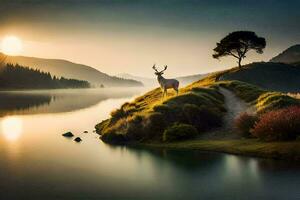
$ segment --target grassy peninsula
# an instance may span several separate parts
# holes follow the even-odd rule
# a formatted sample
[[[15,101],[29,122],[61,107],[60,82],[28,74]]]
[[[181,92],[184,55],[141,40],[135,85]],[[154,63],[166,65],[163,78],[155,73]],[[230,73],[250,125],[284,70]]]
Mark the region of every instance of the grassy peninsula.
[[[169,93],[167,98],[162,99],[161,89],[157,88],[137,98],[131,102],[123,104],[120,108],[112,112],[110,118],[96,125],[97,133],[101,135],[101,139],[105,142],[113,144],[141,145],[154,147],[192,149],[261,157],[284,159],[300,159],[300,142],[298,139],[300,134],[297,130],[300,124],[299,119],[299,114],[295,110],[299,111],[300,100],[281,92],[269,90],[249,83],[235,80],[222,80],[222,76],[242,70],[247,70],[254,66],[249,65],[242,69],[236,68],[214,73],[181,89],[177,97],[174,92]],[[246,105],[243,107],[245,113],[232,112],[234,103],[240,103]],[[228,105],[228,97],[224,90],[232,93],[240,102],[232,102]],[[288,118],[270,118],[273,116],[281,116],[285,114],[294,120],[290,123]],[[273,120],[277,127],[273,128],[272,125]],[[229,127],[224,123],[229,120]],[[234,118],[240,118],[238,121]]]

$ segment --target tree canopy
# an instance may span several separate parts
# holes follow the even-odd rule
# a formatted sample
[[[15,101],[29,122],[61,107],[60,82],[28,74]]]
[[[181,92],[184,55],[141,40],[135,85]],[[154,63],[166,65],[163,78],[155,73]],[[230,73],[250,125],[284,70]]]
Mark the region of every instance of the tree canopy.
[[[213,59],[214,58],[218,59],[225,56],[232,56],[238,59],[238,64],[241,69],[241,61],[246,57],[246,53],[251,50],[255,50],[257,53],[262,54],[263,50],[266,46],[266,42],[265,38],[261,37],[258,37],[255,32],[249,31],[237,31],[229,34],[220,41],[214,49]]]

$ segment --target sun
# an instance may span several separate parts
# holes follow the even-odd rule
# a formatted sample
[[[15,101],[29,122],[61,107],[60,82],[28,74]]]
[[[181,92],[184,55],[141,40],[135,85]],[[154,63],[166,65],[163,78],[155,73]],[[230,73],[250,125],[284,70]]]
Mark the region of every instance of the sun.
[[[22,121],[20,118],[14,117],[7,117],[2,120],[1,125],[3,135],[6,139],[10,141],[14,141],[18,139],[21,135],[23,130],[22,127]]]
[[[23,49],[22,44],[22,40],[15,36],[5,36],[2,40],[1,44],[1,48],[2,52],[8,55],[16,55],[20,53],[21,53],[22,49]]]

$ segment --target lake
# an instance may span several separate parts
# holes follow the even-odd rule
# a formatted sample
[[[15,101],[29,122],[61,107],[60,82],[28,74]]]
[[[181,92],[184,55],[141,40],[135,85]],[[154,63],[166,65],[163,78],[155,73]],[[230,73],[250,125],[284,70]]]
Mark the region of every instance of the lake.
[[[97,134],[93,132],[95,124],[107,118],[112,110],[143,92],[146,88],[133,88],[113,89],[96,89],[51,90],[31,91],[0,92],[0,199],[255,199],[300,199],[300,164],[293,162],[253,158],[214,153],[208,153],[197,151],[185,151],[157,149],[144,149],[112,146],[103,143]],[[71,139],[65,138],[60,134],[69,131],[82,138],[82,143],[76,143]]]

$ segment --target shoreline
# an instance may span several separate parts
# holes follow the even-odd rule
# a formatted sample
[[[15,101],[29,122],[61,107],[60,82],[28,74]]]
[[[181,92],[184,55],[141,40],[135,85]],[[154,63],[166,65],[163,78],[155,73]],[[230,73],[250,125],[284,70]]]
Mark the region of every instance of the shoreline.
[[[199,150],[205,152],[209,152],[222,153],[243,156],[261,158],[270,159],[285,160],[300,161],[300,141],[273,142],[266,142],[260,141],[256,139],[243,139],[209,140],[191,140],[178,142],[168,143],[131,143],[127,143],[123,145],[133,147],[142,147],[161,148],[179,150]]]

